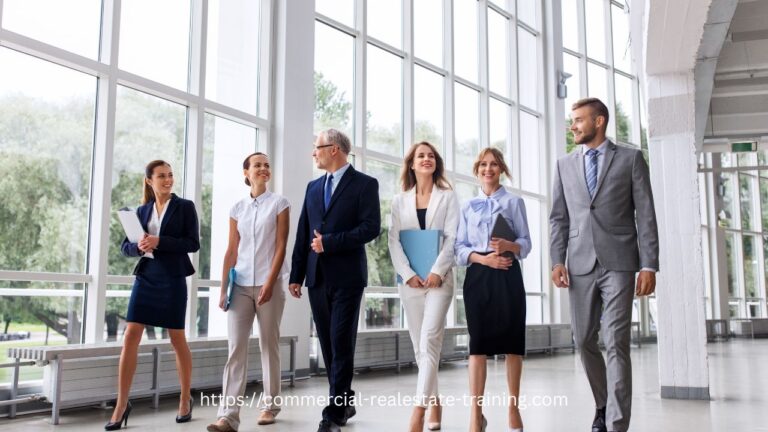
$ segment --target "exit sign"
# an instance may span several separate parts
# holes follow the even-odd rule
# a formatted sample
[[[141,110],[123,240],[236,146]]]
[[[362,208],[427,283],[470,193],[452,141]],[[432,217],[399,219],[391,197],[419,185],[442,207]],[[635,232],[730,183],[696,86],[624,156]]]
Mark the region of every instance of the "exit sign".
[[[757,141],[748,141],[744,142],[731,142],[731,152],[753,152],[757,151]]]

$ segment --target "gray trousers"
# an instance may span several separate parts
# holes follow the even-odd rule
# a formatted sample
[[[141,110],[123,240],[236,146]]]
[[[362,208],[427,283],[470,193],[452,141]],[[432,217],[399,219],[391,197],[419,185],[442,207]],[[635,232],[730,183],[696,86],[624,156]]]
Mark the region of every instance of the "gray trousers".
[[[577,347],[598,409],[606,406],[606,419],[607,431],[628,431],[631,413],[632,379],[630,352],[631,324],[635,272],[608,271],[598,263],[592,271],[585,275],[569,275],[570,286],[569,291],[572,326]],[[607,352],[607,367],[598,345],[598,329]]]
[[[271,299],[261,306],[255,306],[262,286],[243,286],[235,285],[235,294],[227,314],[229,345],[229,357],[223,372],[223,398],[231,402],[243,395],[246,386],[248,363],[248,348],[249,338],[252,332],[254,317],[258,318],[263,385],[263,394],[258,409],[271,411],[275,415],[280,412],[280,406],[275,403],[274,398],[280,394],[281,380],[280,354],[279,350],[280,324],[286,299],[282,279],[277,279]],[[221,403],[217,414],[217,418],[223,418],[235,429],[239,429],[240,421],[240,403]]]

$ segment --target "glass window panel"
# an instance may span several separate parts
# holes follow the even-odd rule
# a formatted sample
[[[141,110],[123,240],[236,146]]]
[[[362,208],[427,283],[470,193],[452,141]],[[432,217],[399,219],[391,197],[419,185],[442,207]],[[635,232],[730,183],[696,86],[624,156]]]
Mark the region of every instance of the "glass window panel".
[[[518,45],[519,51],[518,62],[519,92],[520,103],[523,105],[533,109],[538,109],[539,79],[538,68],[539,62],[537,52],[537,37],[522,28],[518,28]]]
[[[507,156],[508,141],[510,120],[509,119],[509,105],[491,97],[489,103],[490,142],[490,146],[498,149]],[[508,165],[511,162],[507,161]]]
[[[764,269],[768,269],[768,234],[763,234],[762,242],[763,246]],[[764,277],[764,282],[766,287],[768,287],[768,271],[763,271]]]
[[[414,50],[415,56],[433,64],[442,67],[444,62],[443,41],[443,0],[414,0],[413,4],[414,38]]]
[[[100,24],[101,14],[101,0],[60,1],[56,0],[17,0],[3,2],[2,21],[3,28],[47,43],[92,59],[97,59],[99,51]]]
[[[736,227],[735,214],[734,215],[735,210],[734,206],[735,200],[733,182],[734,176],[728,173],[721,173],[719,176],[719,187],[722,188],[723,194],[722,200],[723,206],[722,211],[718,212],[718,217],[720,226],[725,227]]]
[[[325,129],[334,128],[346,133],[350,138],[354,138],[353,129],[354,65],[354,38],[344,33],[316,21],[315,30],[315,72],[314,76],[315,102],[314,133]]]
[[[526,324],[543,324],[543,319],[542,308],[543,306],[542,301],[542,297],[538,296],[526,296]]]
[[[454,62],[455,74],[473,82],[478,82],[478,5],[477,0],[454,0]]]
[[[629,14],[625,12],[623,8],[612,4],[611,9],[612,24],[613,54],[614,67],[625,72],[631,73],[631,55],[630,46],[629,23]]]
[[[1,343],[0,356],[0,364],[12,362],[6,355],[9,348],[46,345],[57,346],[81,343],[83,316],[84,284],[16,281],[0,281],[0,288],[18,289],[19,295],[0,295],[0,308],[3,318],[4,339]],[[19,382],[41,380],[45,369],[39,366],[22,366],[19,370]],[[0,368],[0,385],[7,386],[11,384],[13,368]],[[25,295],[24,289],[44,290],[32,295]]]
[[[758,277],[757,244],[757,236],[751,235],[745,235],[742,237],[743,257],[744,280],[746,297],[749,298],[754,298],[758,296],[758,286],[759,282]]]
[[[455,308],[456,310],[456,326],[466,326],[467,324],[466,319],[465,306],[464,302],[463,295],[457,295],[456,298]],[[460,267],[464,269],[466,267]],[[462,284],[463,286],[463,279]]]
[[[0,194],[4,203],[0,206],[0,270],[81,273],[86,271],[87,235],[97,79],[91,76],[4,48],[0,48],[0,154]]]
[[[126,206],[134,208],[141,204],[144,170],[147,163],[156,159],[163,159],[171,165],[174,176],[174,193],[181,196],[184,177],[184,154],[186,107],[122,86],[118,86],[115,119],[115,135],[111,201],[112,210],[117,210]],[[124,236],[124,232],[114,211],[110,223],[109,274],[118,275],[131,275],[136,259],[123,257],[120,252],[120,246]]]
[[[535,199],[524,197],[531,241],[532,247],[532,251],[522,262],[522,270],[524,281],[525,290],[530,293],[543,291],[542,274],[542,250],[542,226],[540,222],[542,209],[542,203]]]
[[[511,13],[515,13],[515,1],[513,0],[489,0],[489,2],[494,4]],[[519,0],[522,1],[529,1],[527,0]]]
[[[752,152],[745,152],[736,154],[737,163],[739,167],[746,167],[755,166],[757,161],[757,157],[756,153]]]
[[[367,85],[367,148],[376,151],[392,155],[402,155],[402,59],[381,49],[369,44],[368,48]]]
[[[598,98],[610,108],[608,97],[608,73],[606,69],[600,66],[588,62],[588,82],[588,96]],[[615,114],[610,116],[607,132],[608,137],[615,138]]]
[[[226,119],[206,114],[205,119],[205,130],[203,146],[202,195],[202,208],[198,210],[201,228],[201,246],[199,257],[198,276],[203,279],[220,280],[223,264],[223,257],[226,250],[228,239],[230,210],[236,202],[248,195],[249,189],[243,179],[242,164],[246,156],[257,150],[257,135],[255,129]],[[211,301],[218,302],[218,295],[213,295]],[[216,302],[213,307],[218,310]],[[273,171],[273,177],[278,174]]]
[[[760,178],[759,182],[760,196],[761,213],[762,227],[762,231],[768,231],[768,179],[764,178]],[[768,269],[768,267],[765,268]]]
[[[465,203],[479,194],[478,185],[473,183],[467,183],[462,181],[458,181],[454,183],[454,188],[460,203]]]
[[[151,0],[130,0],[122,3],[121,10],[119,62],[120,68],[181,90],[187,90],[189,62],[190,16],[190,2],[159,2]]]
[[[366,245],[368,268],[369,286],[374,286],[392,287],[396,286],[396,277],[389,253],[387,236],[390,224],[391,202],[394,195],[400,191],[399,178],[400,166],[380,161],[368,159],[366,166],[366,173],[378,179],[382,222],[382,233],[373,241]]]
[[[730,154],[731,153],[722,153],[720,154],[721,158],[721,166],[725,168],[726,167],[735,167],[736,165],[736,160],[735,156]]]
[[[768,166],[768,150],[758,151],[758,165],[761,166]],[[759,173],[763,176],[764,176],[768,177],[768,171],[762,171]]]
[[[521,160],[520,183],[523,189],[532,192],[539,193],[541,188],[540,174],[541,152],[540,148],[541,142],[539,135],[539,125],[538,118],[525,112],[520,111],[520,145]]]
[[[579,24],[577,1],[575,0],[561,2],[562,8],[562,30],[563,46],[575,52],[580,52],[579,45],[579,39],[578,22]]]
[[[736,254],[736,238],[734,232],[726,232],[726,257],[728,273],[728,292],[730,297],[738,297],[740,292],[739,287],[739,282],[737,272],[739,271],[738,262],[738,258]]]
[[[755,177],[744,174],[739,174],[739,189],[741,218],[741,228],[744,230],[756,230],[756,222],[754,216],[754,210],[756,201],[755,192]]]
[[[616,108],[615,112],[617,132],[617,136],[618,140],[629,143],[633,143],[632,139],[634,132],[634,116],[635,112],[633,100],[633,80],[625,77],[619,74],[615,74],[615,92]]]
[[[259,74],[259,63],[260,3],[249,0],[210,0],[208,4],[208,34],[206,58],[206,98],[251,114],[257,115]]]
[[[539,24],[537,6],[538,0],[518,0],[517,5],[518,18],[526,24],[530,26],[535,29],[539,29]]]
[[[509,39],[507,30],[508,24],[508,19],[493,10],[489,8],[488,13],[488,58],[489,86],[491,91],[506,97],[510,97],[509,84],[509,65],[508,61],[509,57],[508,41]]]
[[[606,0],[584,0],[585,4],[585,11],[590,11],[585,14],[586,22],[586,30],[587,52],[589,57],[604,63],[606,62],[606,47],[605,8]]]
[[[350,27],[355,27],[355,0],[315,0],[315,6],[316,12],[331,18],[344,24]]]
[[[704,272],[703,272],[705,287],[705,296],[707,300],[707,315],[711,316],[712,311],[711,306],[712,292],[711,269],[709,264],[710,250],[710,245],[708,232],[706,228],[702,228],[700,232],[702,240],[702,252]]]
[[[699,173],[698,178],[699,197],[700,213],[700,220],[702,225],[707,225],[708,221],[707,208],[708,208],[707,203],[710,198],[707,193],[706,179],[708,174],[704,173]]]
[[[579,62],[578,58],[569,54],[563,53],[564,71],[572,75],[567,81],[567,96],[564,105],[566,118],[569,119],[573,103],[581,98],[581,80]]]
[[[749,302],[747,304],[748,318],[760,318],[761,316],[760,303],[758,302]]]
[[[455,84],[455,170],[462,174],[473,175],[472,168],[475,159],[479,151],[478,145],[479,129],[479,95],[477,91],[460,84]]]
[[[212,309],[210,303],[210,294],[211,290],[218,291],[218,287],[211,288],[209,287],[197,287],[197,316],[196,320],[197,332],[198,337],[208,337],[209,321],[209,314]],[[214,307],[218,309],[217,303]]]
[[[729,302],[729,316],[732,320],[733,319],[741,318],[741,309],[739,306],[739,302],[735,301],[737,302]]]
[[[400,300],[398,293],[365,293],[365,312],[364,329],[402,328]]]
[[[444,77],[429,70],[415,65],[414,70],[414,121],[415,125],[414,136],[414,142],[428,141],[436,146],[443,155],[444,151],[443,140]]]
[[[367,12],[368,16],[367,23],[367,32],[371,36],[397,48],[402,48],[402,0],[367,0]]]

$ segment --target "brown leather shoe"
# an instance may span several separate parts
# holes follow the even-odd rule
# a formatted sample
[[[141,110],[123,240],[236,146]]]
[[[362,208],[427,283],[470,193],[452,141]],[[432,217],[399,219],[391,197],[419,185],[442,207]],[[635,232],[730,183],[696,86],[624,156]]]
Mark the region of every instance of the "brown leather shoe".
[[[275,423],[275,415],[270,411],[261,411],[261,412],[258,418],[257,423],[259,425],[269,425]]]

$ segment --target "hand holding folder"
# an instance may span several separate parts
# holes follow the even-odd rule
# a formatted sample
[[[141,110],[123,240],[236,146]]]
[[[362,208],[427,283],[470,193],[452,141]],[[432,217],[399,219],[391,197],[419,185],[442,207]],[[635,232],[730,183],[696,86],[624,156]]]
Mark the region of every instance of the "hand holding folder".
[[[402,230],[400,233],[400,243],[412,269],[418,276],[424,280],[428,278],[431,269],[436,261],[440,251],[442,236],[440,230]],[[398,283],[403,283],[401,275],[398,275]]]
[[[123,228],[128,240],[133,243],[139,243],[146,234],[135,211],[125,208],[124,208],[117,211],[118,218]],[[154,258],[153,254],[150,252],[144,254],[143,257],[150,258]]]
[[[236,274],[235,268],[234,267],[229,270],[227,290],[227,297],[226,301],[224,305],[224,311],[228,311],[231,305],[233,299]]]
[[[491,238],[503,239],[508,241],[513,242],[518,238],[503,216],[500,213],[497,217],[491,232]],[[515,259],[514,253],[507,251],[501,254],[501,256],[510,258]]]

